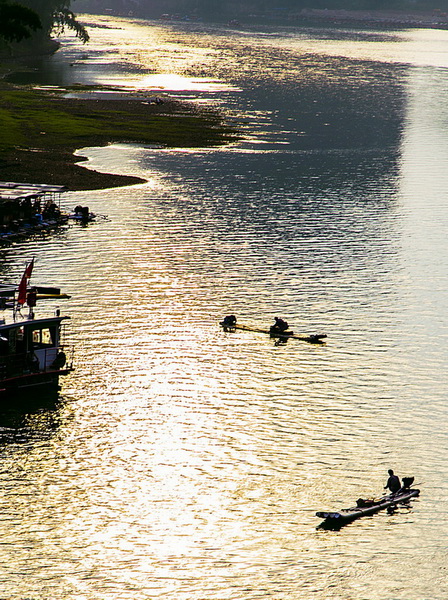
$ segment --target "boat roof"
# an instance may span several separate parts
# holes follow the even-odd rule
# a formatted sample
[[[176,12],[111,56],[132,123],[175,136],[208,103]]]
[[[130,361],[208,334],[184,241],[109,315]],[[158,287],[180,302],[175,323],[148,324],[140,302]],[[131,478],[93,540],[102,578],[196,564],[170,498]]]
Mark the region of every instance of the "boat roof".
[[[0,330],[24,327],[37,329],[45,327],[52,323],[59,323],[63,320],[71,318],[68,316],[61,316],[44,304],[43,310],[43,314],[38,317],[34,314],[33,318],[29,318],[30,313],[27,307],[17,310],[15,298],[18,289],[16,285],[0,283],[0,297],[1,301],[0,308]],[[50,288],[38,286],[30,286],[38,292],[37,298],[39,303],[45,300],[56,300],[68,298],[70,297],[60,293],[60,288]]]
[[[48,194],[52,194],[53,195],[62,193],[67,191],[67,187],[47,184],[35,184],[12,182],[8,182],[0,181],[0,200],[6,201],[11,200],[20,200],[28,198],[34,198]]]
[[[61,321],[70,319],[69,316],[49,316],[47,317],[31,319],[21,319],[16,321],[5,323],[0,322],[0,332],[16,328],[20,328],[25,327],[31,329],[42,329],[52,324],[57,324],[61,323]]]
[[[10,285],[4,284],[0,284],[0,297],[14,297],[15,291],[17,290],[17,286]]]

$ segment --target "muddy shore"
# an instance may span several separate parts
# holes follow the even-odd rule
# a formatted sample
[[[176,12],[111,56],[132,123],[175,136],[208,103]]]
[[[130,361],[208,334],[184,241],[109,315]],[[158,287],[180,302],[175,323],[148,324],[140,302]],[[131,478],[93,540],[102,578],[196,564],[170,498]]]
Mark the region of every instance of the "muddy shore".
[[[42,183],[65,186],[70,190],[85,190],[110,188],[140,183],[145,181],[137,177],[99,172],[83,167],[84,157],[75,156],[74,152],[84,147],[105,146],[111,143],[133,143],[164,147],[207,147],[226,144],[236,138],[236,132],[227,125],[221,115],[211,110],[204,109],[164,96],[157,104],[154,96],[89,93],[89,97],[68,98],[58,94],[49,94],[3,85],[0,88],[0,116],[5,113],[12,124],[13,132],[0,149],[0,180],[28,183]],[[29,107],[30,98],[29,94],[33,94],[32,114]]]
[[[5,123],[12,123],[14,130],[10,140],[0,140],[0,180],[64,185],[71,190],[103,189],[139,183],[143,180],[137,177],[99,172],[83,167],[84,158],[73,153],[83,147],[102,146],[116,142],[155,145],[163,147],[203,147],[226,144],[239,137],[221,115],[164,96],[162,104],[156,104],[153,96],[90,93],[90,97],[67,98],[59,94],[37,93],[33,90],[8,85],[0,80],[0,119]],[[399,27],[448,28],[448,15],[441,11],[407,13],[388,10],[380,11],[303,9],[294,15],[296,23],[315,22],[329,27],[350,25],[382,28]],[[35,99],[31,120],[21,107],[21,101],[28,112],[30,93]],[[47,108],[55,120],[49,123]],[[43,120],[38,112],[46,115]]]

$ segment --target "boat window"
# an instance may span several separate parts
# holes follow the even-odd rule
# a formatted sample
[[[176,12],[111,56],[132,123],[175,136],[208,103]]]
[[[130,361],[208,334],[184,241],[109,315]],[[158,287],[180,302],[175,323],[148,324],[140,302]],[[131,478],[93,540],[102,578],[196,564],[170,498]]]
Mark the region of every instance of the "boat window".
[[[12,337],[11,348],[15,348],[15,352],[21,353],[26,351],[25,334],[24,328],[20,327],[11,331],[10,341]],[[14,333],[16,338],[14,342],[14,340]]]
[[[43,328],[45,329],[34,330],[32,339],[34,348],[54,346],[55,344],[54,340],[55,336],[55,328]]]

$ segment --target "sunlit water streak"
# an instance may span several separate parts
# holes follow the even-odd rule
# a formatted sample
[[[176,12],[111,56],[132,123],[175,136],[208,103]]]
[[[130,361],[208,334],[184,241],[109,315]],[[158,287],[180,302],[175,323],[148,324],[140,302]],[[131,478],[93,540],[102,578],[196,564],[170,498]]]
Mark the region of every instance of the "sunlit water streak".
[[[36,280],[61,286],[72,298],[62,308],[72,316],[71,332],[76,348],[76,372],[64,381],[61,402],[56,408],[27,413],[18,429],[5,419],[2,473],[0,590],[7,598],[147,599],[350,598],[376,600],[446,598],[446,370],[446,109],[447,63],[439,63],[448,39],[445,32],[404,32],[343,34],[291,30],[273,35],[235,32],[190,25],[175,34],[172,27],[103,17],[89,19],[108,27],[92,29],[93,43],[87,50],[71,45],[50,62],[44,83],[111,82],[131,87],[161,73],[186,82],[178,96],[216,103],[232,117],[248,119],[248,139],[230,148],[196,151],[158,150],[121,145],[83,150],[93,168],[143,176],[149,183],[129,188],[66,194],[63,204],[69,209],[80,203],[107,217],[85,228],[74,226],[54,236],[17,245],[4,253],[2,272],[7,279],[17,281],[29,256],[36,256]],[[380,492],[389,466],[422,482],[422,498],[395,515],[380,514],[336,532],[316,531],[315,510],[350,505],[357,497]],[[328,333],[328,345],[320,347],[294,342],[279,347],[263,334],[220,332],[217,322],[229,312],[254,325],[270,323],[275,315],[284,315],[296,331]],[[74,67],[61,68],[68,56]]]

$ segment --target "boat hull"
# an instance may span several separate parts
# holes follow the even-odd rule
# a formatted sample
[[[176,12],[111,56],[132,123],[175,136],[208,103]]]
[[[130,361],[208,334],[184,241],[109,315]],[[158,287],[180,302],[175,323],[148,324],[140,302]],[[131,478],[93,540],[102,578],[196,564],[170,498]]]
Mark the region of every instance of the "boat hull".
[[[73,367],[68,367],[63,369],[34,373],[24,374],[6,379],[0,380],[0,401],[7,400],[19,396],[23,396],[28,394],[32,394],[39,390],[59,390],[59,377],[66,375],[73,371]]]

